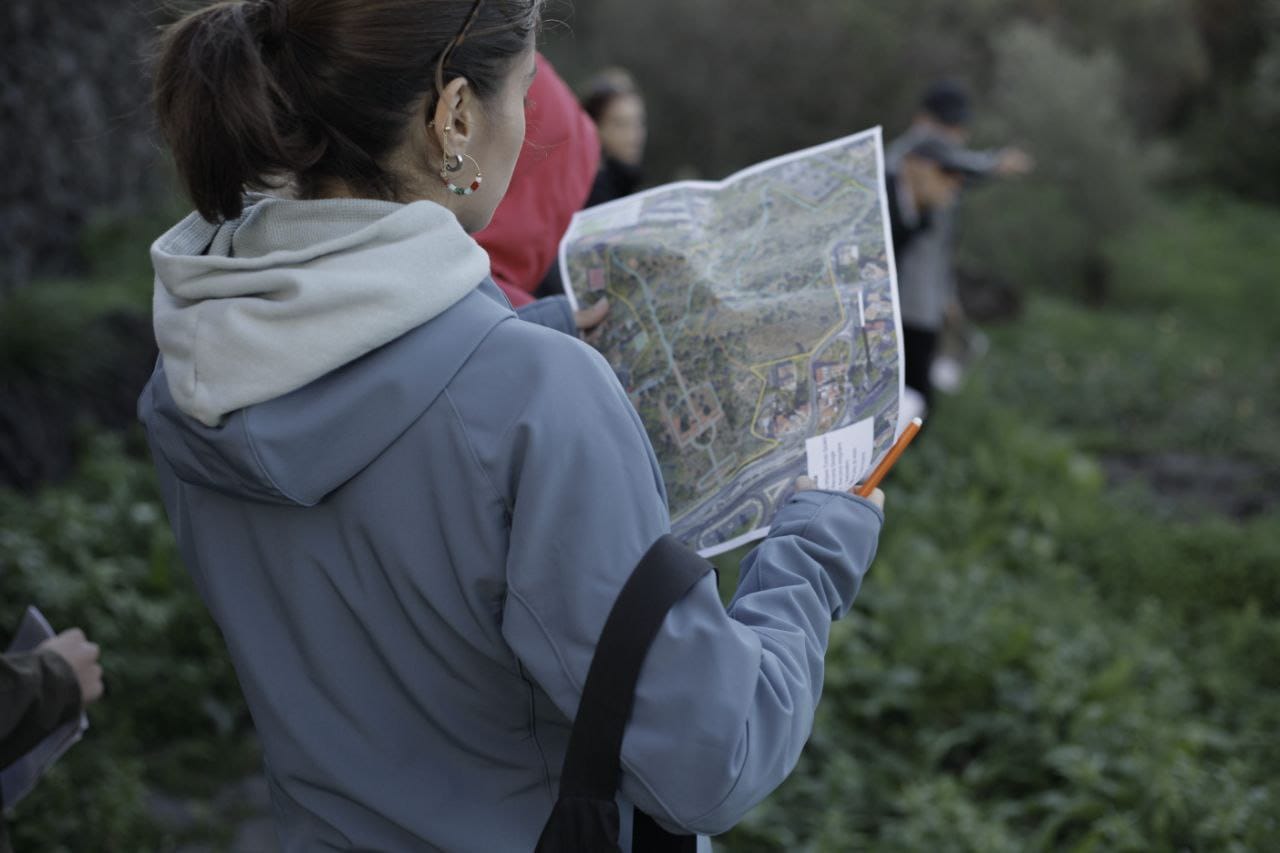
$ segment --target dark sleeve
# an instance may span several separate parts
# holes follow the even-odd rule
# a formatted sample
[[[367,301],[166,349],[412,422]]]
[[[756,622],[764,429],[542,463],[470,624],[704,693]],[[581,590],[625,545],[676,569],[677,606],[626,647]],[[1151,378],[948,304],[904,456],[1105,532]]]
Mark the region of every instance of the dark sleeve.
[[[544,326],[561,332],[575,338],[579,337],[573,311],[566,295],[542,298],[516,309],[517,316],[522,320]]]
[[[78,681],[69,664],[55,651],[0,655],[0,768],[6,767],[32,749],[44,738],[79,712],[82,702]]]
[[[915,224],[907,224],[904,220],[898,201],[898,176],[891,173],[886,176],[886,197],[891,229],[891,235],[895,251],[901,254],[914,239],[918,235],[929,228],[931,224],[931,218],[928,212],[922,211]]]
[[[584,207],[588,208],[629,196],[638,190],[642,182],[642,173],[638,167],[628,166],[610,157],[605,157]]]
[[[953,153],[967,171],[971,172],[974,178],[986,178],[996,171],[1000,163],[1001,149],[978,150],[972,149],[961,149]]]
[[[565,283],[562,279],[560,265],[558,259],[551,265],[535,293],[535,298],[540,298],[565,295],[566,291]]]

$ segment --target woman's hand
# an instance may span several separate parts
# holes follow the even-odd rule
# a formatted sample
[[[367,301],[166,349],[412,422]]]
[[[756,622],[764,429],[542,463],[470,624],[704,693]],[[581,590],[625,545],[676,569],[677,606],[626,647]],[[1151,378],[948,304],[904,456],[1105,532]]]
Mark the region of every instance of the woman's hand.
[[[883,511],[885,500],[885,496],[882,490],[876,487],[866,499],[870,501]]]
[[[815,482],[807,476],[802,476],[796,479],[795,486],[797,491],[816,490],[817,486]],[[884,509],[885,496],[881,489],[877,488],[866,498],[882,510]]]
[[[591,305],[574,312],[574,321],[578,330],[582,333],[592,330],[603,322],[609,311],[610,305],[608,298],[603,297]]]

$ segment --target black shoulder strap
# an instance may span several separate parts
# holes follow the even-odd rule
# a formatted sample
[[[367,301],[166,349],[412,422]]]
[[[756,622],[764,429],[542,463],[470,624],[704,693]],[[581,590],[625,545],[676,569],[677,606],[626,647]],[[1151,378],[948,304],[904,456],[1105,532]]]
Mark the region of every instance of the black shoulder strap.
[[[583,797],[613,800],[620,778],[620,751],[624,729],[632,711],[636,683],[647,652],[667,613],[713,566],[670,535],[663,535],[645,554],[616,599],[596,647],[570,738],[561,780],[560,798]],[[695,836],[675,836],[662,830],[651,818],[636,810],[633,853],[667,850],[695,850]]]

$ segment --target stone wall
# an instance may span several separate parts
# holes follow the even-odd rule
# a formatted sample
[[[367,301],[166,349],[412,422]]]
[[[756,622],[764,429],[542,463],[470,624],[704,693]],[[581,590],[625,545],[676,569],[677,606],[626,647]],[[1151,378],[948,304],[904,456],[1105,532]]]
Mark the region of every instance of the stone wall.
[[[149,0],[6,0],[0,4],[0,187],[0,293],[39,275],[57,275],[77,268],[77,239],[85,222],[100,211],[134,211],[150,195],[166,185],[161,153],[150,132],[146,51],[160,17]]]

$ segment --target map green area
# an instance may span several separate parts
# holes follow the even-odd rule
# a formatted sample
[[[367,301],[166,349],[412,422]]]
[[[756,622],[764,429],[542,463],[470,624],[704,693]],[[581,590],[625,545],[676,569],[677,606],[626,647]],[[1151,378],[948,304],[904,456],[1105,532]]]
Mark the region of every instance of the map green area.
[[[878,129],[756,166],[718,183],[679,183],[579,213],[561,245],[561,263],[575,303],[587,304],[607,294],[612,306],[608,320],[592,342],[608,359],[645,424],[666,480],[674,534],[705,553],[714,553],[762,533],[797,476],[806,472],[806,439],[871,419],[876,456],[891,444],[897,428],[901,384],[896,291],[883,192],[883,157]]]

